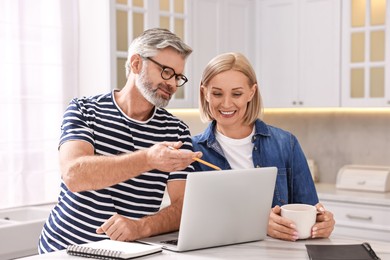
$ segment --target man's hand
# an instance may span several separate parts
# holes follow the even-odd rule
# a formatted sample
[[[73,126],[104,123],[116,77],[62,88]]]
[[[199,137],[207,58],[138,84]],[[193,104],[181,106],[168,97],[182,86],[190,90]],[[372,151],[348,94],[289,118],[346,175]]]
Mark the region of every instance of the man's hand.
[[[166,172],[178,171],[183,170],[194,161],[193,158],[196,157],[200,158],[203,154],[200,152],[194,152],[186,150],[182,150],[178,149],[182,146],[182,142],[162,142],[152,146],[147,152],[147,162],[150,166],[150,168],[155,169]],[[169,147],[173,147],[175,149],[169,149]]]
[[[146,230],[144,229],[142,220],[133,220],[125,217],[118,214],[116,214],[111,217],[102,225],[96,230],[96,233],[101,234],[105,233],[111,240],[128,241],[132,241],[148,236],[144,234]]]
[[[113,240],[127,241],[131,241],[164,233],[175,231],[179,229],[185,186],[185,180],[177,180],[175,181],[169,181],[167,185],[168,194],[170,195],[171,204],[152,215],[146,216],[136,220],[128,218],[118,214],[114,215],[107,220],[96,230],[96,233],[101,234],[105,233],[108,236]]]

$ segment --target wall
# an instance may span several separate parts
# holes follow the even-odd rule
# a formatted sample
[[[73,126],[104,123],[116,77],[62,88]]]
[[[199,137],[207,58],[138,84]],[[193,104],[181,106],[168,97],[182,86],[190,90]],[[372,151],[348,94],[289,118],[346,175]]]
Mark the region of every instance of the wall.
[[[335,183],[338,170],[343,166],[347,164],[386,165],[390,165],[390,110],[367,109],[353,110],[349,109],[319,110],[266,110],[263,119],[266,123],[282,128],[291,132],[297,137],[307,157],[316,161],[318,167],[320,182],[331,183]],[[206,125],[201,122],[198,114],[198,110],[195,109],[191,110],[170,110],[175,114],[184,120],[190,127],[192,134],[196,134],[202,131]]]

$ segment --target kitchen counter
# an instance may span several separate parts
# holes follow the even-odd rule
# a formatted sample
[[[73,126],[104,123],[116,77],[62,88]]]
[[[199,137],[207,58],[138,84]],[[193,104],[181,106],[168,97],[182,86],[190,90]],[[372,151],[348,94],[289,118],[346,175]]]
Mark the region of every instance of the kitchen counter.
[[[172,260],[189,260],[200,259],[204,260],[223,259],[277,259],[281,260],[290,259],[309,259],[306,249],[305,244],[360,244],[363,242],[369,242],[372,248],[382,260],[390,260],[390,250],[389,243],[381,242],[370,240],[363,240],[341,237],[332,236],[330,239],[319,239],[303,240],[295,242],[282,241],[267,237],[264,241],[253,242],[220,247],[177,253],[165,250],[160,254],[148,256],[147,259]],[[24,258],[22,260],[29,260],[48,259],[52,260],[69,259],[83,259],[79,257],[67,255],[65,251],[63,250],[51,253]]]
[[[335,184],[321,183],[316,183],[316,187],[318,195],[321,202],[322,200],[355,203],[371,205],[385,206],[390,207],[390,192],[383,193],[381,192],[376,192],[360,191],[341,189],[336,188]]]
[[[364,239],[369,239],[380,240],[390,242],[390,193],[372,192],[351,190],[337,189],[334,184],[316,184],[317,191],[320,202],[323,204],[325,208],[333,213],[336,224],[333,234],[349,236]]]

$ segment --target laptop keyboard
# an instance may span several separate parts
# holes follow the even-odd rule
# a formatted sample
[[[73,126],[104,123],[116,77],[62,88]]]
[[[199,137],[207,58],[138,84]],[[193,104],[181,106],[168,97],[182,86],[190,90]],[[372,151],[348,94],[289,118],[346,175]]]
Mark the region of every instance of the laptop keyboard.
[[[174,240],[161,241],[161,243],[173,245],[176,245],[176,247],[178,243],[178,239],[174,239]]]

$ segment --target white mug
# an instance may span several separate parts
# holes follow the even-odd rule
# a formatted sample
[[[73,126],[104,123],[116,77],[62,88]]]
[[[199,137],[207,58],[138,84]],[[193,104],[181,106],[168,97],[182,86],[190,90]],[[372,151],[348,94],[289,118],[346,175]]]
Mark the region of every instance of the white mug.
[[[316,222],[316,218],[317,212],[316,207],[311,205],[305,204],[288,204],[281,206],[281,216],[286,218],[294,222],[296,229],[298,233],[298,239],[305,239],[311,237],[311,231],[313,226]]]

